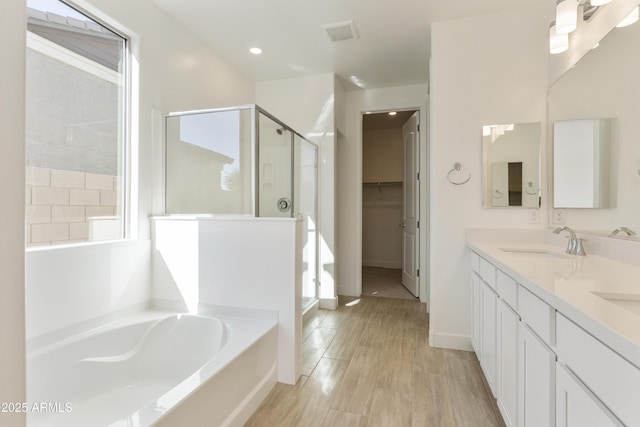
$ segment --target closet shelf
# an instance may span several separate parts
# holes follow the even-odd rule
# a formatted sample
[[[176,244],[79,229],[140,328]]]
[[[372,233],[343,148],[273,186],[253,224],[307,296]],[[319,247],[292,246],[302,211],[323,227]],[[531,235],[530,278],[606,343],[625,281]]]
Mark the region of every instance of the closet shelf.
[[[363,182],[363,186],[390,186],[401,185],[404,183],[402,182],[395,182],[388,181],[390,182]]]
[[[363,207],[368,208],[402,208],[403,205],[402,202],[394,201],[364,201],[362,205]]]

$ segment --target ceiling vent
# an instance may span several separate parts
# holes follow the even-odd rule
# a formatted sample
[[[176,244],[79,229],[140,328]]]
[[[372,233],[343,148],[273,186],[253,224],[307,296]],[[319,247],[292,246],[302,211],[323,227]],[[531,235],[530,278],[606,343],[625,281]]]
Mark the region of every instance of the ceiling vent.
[[[358,33],[353,21],[345,21],[336,23],[323,25],[322,27],[326,32],[330,39],[334,42],[338,42],[350,40],[355,40],[359,38]]]

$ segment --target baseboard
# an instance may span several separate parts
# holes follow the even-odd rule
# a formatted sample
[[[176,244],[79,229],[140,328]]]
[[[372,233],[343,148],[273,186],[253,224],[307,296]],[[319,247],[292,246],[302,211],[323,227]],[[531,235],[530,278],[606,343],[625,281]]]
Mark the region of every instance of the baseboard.
[[[438,333],[430,329],[429,334],[429,345],[432,347],[466,351],[473,351],[470,338],[468,335],[449,334],[443,333]]]
[[[319,307],[319,300],[316,300],[304,310],[303,315],[303,322],[304,322],[310,318],[315,313],[316,313]]]
[[[402,261],[396,261],[398,262],[390,261],[383,261],[367,260],[363,260],[362,264],[364,268],[365,267],[373,267],[393,269],[401,269],[402,267]]]
[[[319,308],[322,309],[334,310],[337,309],[338,305],[338,301],[337,297],[333,297],[335,298],[321,298],[319,301]]]

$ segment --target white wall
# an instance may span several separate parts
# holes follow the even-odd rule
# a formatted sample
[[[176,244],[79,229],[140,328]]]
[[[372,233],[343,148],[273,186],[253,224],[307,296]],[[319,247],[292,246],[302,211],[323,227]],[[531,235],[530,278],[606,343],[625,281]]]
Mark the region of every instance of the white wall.
[[[132,125],[130,167],[132,178],[132,207],[131,237],[140,241],[120,243],[104,243],[93,246],[78,246],[70,248],[37,249],[27,252],[28,336],[32,337],[61,327],[143,304],[151,296],[149,214],[154,213],[151,206],[160,206],[153,197],[155,186],[161,185],[157,168],[162,168],[162,121],[158,120],[158,112],[165,112],[246,104],[254,102],[255,87],[253,82],[235,70],[185,28],[178,24],[150,1],[78,0],[77,5],[131,38],[132,66]],[[20,45],[20,54],[4,55],[14,63],[19,63],[25,44]],[[20,16],[11,18],[11,22],[24,20],[24,2],[20,2]],[[20,192],[24,194],[22,179],[13,181]],[[23,209],[21,201],[14,211]],[[23,78],[14,78],[12,86]],[[21,38],[12,37],[6,39],[17,40]]]
[[[335,303],[335,281],[337,266],[336,258],[335,223],[335,186],[336,126],[335,117],[336,105],[336,94],[340,89],[333,74],[323,74],[313,76],[262,82],[256,84],[256,103],[299,133],[318,145],[318,198],[319,264],[320,292],[321,306],[331,308]]]
[[[546,7],[532,9],[438,23],[432,26],[431,95],[431,152],[430,175],[431,179],[430,272],[431,295],[430,344],[439,347],[470,349],[469,334],[470,283],[468,255],[465,249],[465,228],[546,228],[546,218],[538,225],[527,224],[527,209],[482,209],[481,125],[497,123],[545,122],[546,109],[548,32]],[[446,176],[454,162],[461,162],[463,171],[471,174],[471,180],[466,185],[454,186],[448,182]],[[546,177],[546,168],[541,174]]]
[[[168,301],[192,312],[197,312],[201,305],[270,310],[278,313],[278,382],[295,384],[300,375],[302,331],[302,255],[303,221],[289,218],[238,218],[228,217],[200,219],[161,218],[155,219],[154,276],[153,299],[159,307],[166,306]]]
[[[402,229],[398,226],[403,220],[403,189],[402,182],[388,185],[364,185],[362,195],[362,252],[363,266],[401,269],[402,265],[403,250],[402,243]]]
[[[363,181],[368,183],[377,182],[402,182],[404,179],[404,144],[402,132],[402,128],[395,129],[376,129],[364,131],[363,164]]]
[[[346,109],[345,136],[338,145],[337,154],[338,183],[337,188],[337,223],[338,271],[337,290],[339,295],[360,296],[362,288],[362,276],[360,267],[362,263],[362,113],[368,111],[382,111],[412,109],[420,109],[421,132],[420,137],[420,163],[422,172],[420,207],[422,224],[426,224],[428,204],[427,196],[428,182],[424,173],[427,169],[427,118],[428,84],[381,89],[349,91],[346,96]],[[427,227],[422,227],[420,231],[421,245],[421,264],[426,266],[427,242]],[[422,274],[421,281],[421,299],[426,296],[427,283]]]
[[[25,234],[24,230],[25,200],[25,133],[24,129],[25,117],[25,94],[24,90],[25,70],[26,19],[24,0],[4,0],[0,17],[0,52],[4,64],[0,71],[0,124],[3,136],[0,146],[0,198],[2,202],[0,226],[0,303],[0,402],[24,402],[26,397],[25,392],[25,348],[24,263]],[[0,413],[0,425],[9,427],[25,425],[26,421],[24,414],[16,413]]]
[[[150,240],[134,241],[113,243],[102,243],[54,248],[31,248],[27,253],[26,321],[27,325],[27,339],[35,338],[92,319],[104,318],[121,310],[146,308],[150,294]]]

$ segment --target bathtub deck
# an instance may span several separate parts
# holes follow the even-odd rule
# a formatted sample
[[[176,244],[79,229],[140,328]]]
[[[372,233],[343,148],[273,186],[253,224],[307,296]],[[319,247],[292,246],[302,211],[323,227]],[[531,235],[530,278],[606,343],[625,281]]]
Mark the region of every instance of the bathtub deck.
[[[31,386],[30,402],[57,402],[63,410],[33,411],[28,413],[28,427],[76,427],[99,426],[122,427],[160,425],[203,425],[206,421],[218,425],[228,424],[239,425],[250,416],[276,382],[277,352],[277,319],[275,314],[233,308],[226,314],[216,313],[212,316],[150,311],[135,313],[78,335],[67,337],[32,351],[28,374]]]
[[[122,414],[130,414],[150,403],[148,396],[160,396],[172,388],[172,384],[147,382],[128,385],[92,395],[87,395],[69,400],[75,401],[72,407],[72,417],[64,413],[40,414],[30,418],[29,427],[33,427],[57,425],[64,425],[68,427],[84,427],[94,425],[107,426],[115,423],[122,418]]]
[[[303,362],[303,376],[295,386],[278,384],[245,426],[325,426],[329,427],[346,426],[503,426],[502,421],[495,403],[483,379],[478,361],[473,353],[433,348],[427,345],[429,320],[424,305],[414,300],[370,297],[362,297],[358,303],[350,306],[342,305],[335,311],[321,310],[304,325]],[[340,297],[341,304],[350,300]]]

